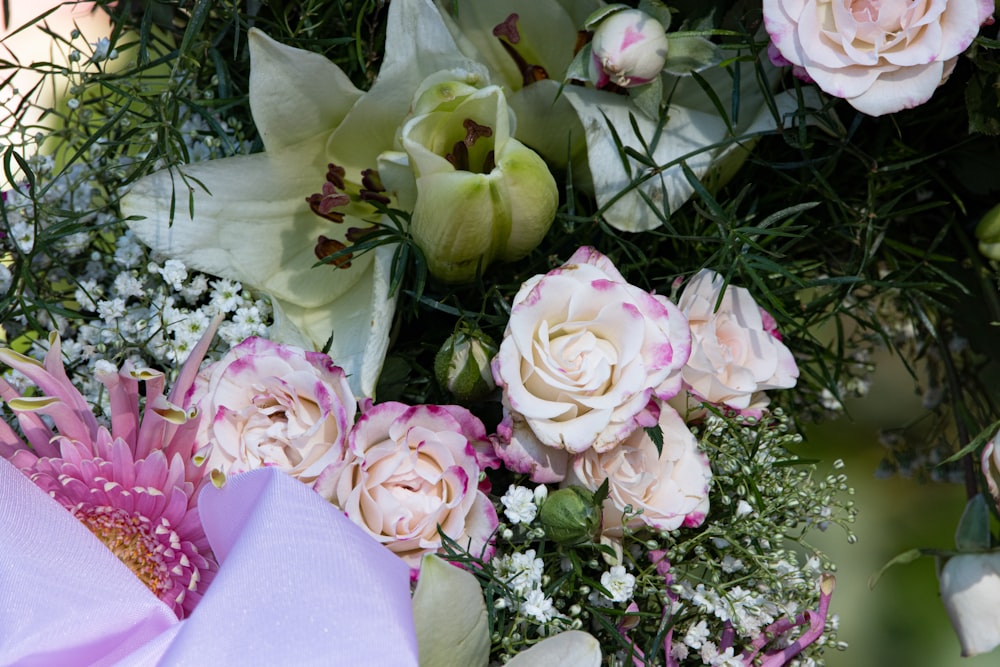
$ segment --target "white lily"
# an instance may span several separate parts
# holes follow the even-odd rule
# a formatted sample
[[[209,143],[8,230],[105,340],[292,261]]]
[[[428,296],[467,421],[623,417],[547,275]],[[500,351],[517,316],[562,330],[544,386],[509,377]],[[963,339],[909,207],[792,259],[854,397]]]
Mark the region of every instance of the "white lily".
[[[338,66],[316,54],[279,44],[257,29],[250,30],[251,66],[250,95],[251,110],[266,152],[200,163],[159,172],[137,182],[122,201],[122,210],[139,239],[157,251],[181,259],[190,267],[239,282],[270,295],[275,314],[273,339],[319,349],[332,337],[330,356],[347,371],[354,392],[371,397],[386,353],[396,301],[388,295],[391,247],[350,259],[350,268],[314,267],[320,235],[342,244],[349,226],[368,226],[356,217],[372,213],[369,207],[354,202],[345,210],[344,224],[336,224],[313,212],[306,198],[321,189],[329,162],[345,168],[347,182],[359,182],[361,170],[376,167],[378,154],[391,150],[417,85],[429,74],[449,66],[473,70],[482,66],[463,58],[431,0],[407,0],[391,3],[388,16],[388,48],[377,80],[368,94],[356,89]],[[189,186],[193,202],[193,217],[186,214]]]
[[[739,121],[731,133],[703,90],[689,77],[662,87],[672,93],[663,132],[656,132],[661,119],[651,117],[629,96],[573,85],[561,86],[574,56],[577,29],[583,25],[580,16],[604,4],[596,1],[514,0],[503,4],[487,0],[459,0],[450,28],[462,34],[458,41],[463,50],[486,62],[516,93],[508,98],[519,119],[516,137],[554,163],[565,160],[569,146],[575,146],[582,133],[586,143],[586,157],[596,198],[609,224],[622,231],[645,231],[659,226],[662,218],[679,208],[695,192],[680,163],[682,159],[698,179],[703,177],[734,152],[746,150],[731,142],[733,138],[776,129],[777,124],[757,84],[752,63],[742,64]],[[732,76],[718,67],[699,72],[722,99],[731,97]],[[529,64],[542,67],[549,78],[525,85],[511,49]],[[624,161],[613,131],[623,146],[647,154],[656,170],[628,156]],[[798,107],[791,95],[777,95],[779,116]],[[493,33],[496,25],[501,35],[517,33],[517,43],[505,47]],[[579,119],[567,123],[565,113],[567,103]],[[438,0],[442,7],[451,6],[451,0]],[[517,21],[508,18],[517,13]]]

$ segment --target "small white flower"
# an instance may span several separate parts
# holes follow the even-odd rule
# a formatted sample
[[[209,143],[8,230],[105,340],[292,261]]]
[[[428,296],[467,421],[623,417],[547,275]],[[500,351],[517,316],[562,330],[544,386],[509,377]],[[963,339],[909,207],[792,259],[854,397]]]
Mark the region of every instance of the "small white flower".
[[[12,283],[12,274],[9,269],[5,264],[0,263],[0,293],[7,293]]]
[[[684,637],[683,643],[693,649],[697,650],[701,648],[709,636],[709,632],[706,620],[701,620],[696,624],[692,625],[688,630]]]
[[[117,274],[113,282],[112,287],[113,292],[118,296],[124,299],[131,297],[143,297],[145,290],[143,283],[137,278],[133,272],[122,272]]]
[[[225,279],[214,280],[210,283],[212,288],[211,297],[211,305],[219,312],[229,313],[236,309],[240,304],[240,293],[242,289],[242,285],[238,282]]]
[[[611,594],[609,598],[611,601],[623,603],[631,600],[633,594],[635,582],[635,577],[627,572],[624,567],[620,565],[611,567],[610,571],[603,573],[601,577],[601,585]]]
[[[541,623],[547,622],[557,615],[551,598],[545,596],[541,590],[536,588],[529,591],[520,605],[520,609],[521,613]]]
[[[537,511],[532,490],[526,487],[516,485],[512,485],[501,499],[504,509],[505,516],[514,524],[529,523],[535,518]]]
[[[739,559],[727,554],[723,558],[721,566],[723,571],[730,574],[742,570],[744,566],[743,562]]]
[[[753,509],[751,505],[745,500],[741,499],[737,505],[736,512],[736,516],[744,516],[753,513]]]
[[[30,253],[34,247],[35,237],[35,230],[32,224],[25,221],[16,221],[10,225],[10,237],[16,244],[23,253]]]
[[[98,302],[97,307],[97,312],[99,316],[103,320],[109,324],[114,324],[119,318],[123,317],[126,311],[125,303],[124,299],[116,297],[110,300],[103,300]]]
[[[145,251],[143,247],[135,238],[131,231],[126,231],[126,233],[118,238],[116,242],[116,247],[114,255],[115,262],[127,268],[133,268],[138,267],[145,255]]]
[[[184,282],[187,278],[187,269],[181,261],[174,259],[168,259],[157,271],[162,276],[164,280],[176,290],[181,290]]]
[[[494,567],[498,577],[517,595],[522,595],[528,590],[540,586],[543,572],[544,562],[539,558],[535,558],[535,551],[530,549],[522,553],[513,553],[508,556],[502,556],[494,561]]]

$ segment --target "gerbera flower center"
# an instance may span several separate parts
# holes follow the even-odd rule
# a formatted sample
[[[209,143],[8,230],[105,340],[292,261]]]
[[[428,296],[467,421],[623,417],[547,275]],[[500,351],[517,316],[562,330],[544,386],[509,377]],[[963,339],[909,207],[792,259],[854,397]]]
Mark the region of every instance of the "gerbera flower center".
[[[87,507],[79,506],[73,510],[73,514],[96,536],[158,597],[173,585],[163,554],[163,545],[156,537],[148,519],[117,508],[107,507]]]

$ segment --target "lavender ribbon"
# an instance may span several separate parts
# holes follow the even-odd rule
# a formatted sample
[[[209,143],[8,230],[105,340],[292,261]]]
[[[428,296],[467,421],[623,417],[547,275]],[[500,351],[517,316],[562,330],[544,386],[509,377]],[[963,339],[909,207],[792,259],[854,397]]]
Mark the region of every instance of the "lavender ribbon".
[[[75,518],[8,463],[0,458],[0,665],[117,666],[234,664],[271,666],[280,664],[406,667],[418,665],[407,566],[306,486],[273,469],[262,469],[231,478],[223,489],[205,488],[199,498],[199,510],[208,539],[220,563],[219,571],[192,615],[182,622]]]

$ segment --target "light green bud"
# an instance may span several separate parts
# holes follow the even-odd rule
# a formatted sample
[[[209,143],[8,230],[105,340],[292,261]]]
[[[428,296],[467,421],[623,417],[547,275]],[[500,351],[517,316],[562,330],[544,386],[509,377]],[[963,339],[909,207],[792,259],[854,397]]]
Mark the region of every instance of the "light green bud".
[[[513,115],[499,86],[475,88],[463,82],[437,82],[421,94],[421,107],[435,109],[415,116],[404,125],[400,138],[416,180],[416,198],[411,217],[411,234],[426,257],[430,273],[444,282],[457,283],[470,281],[494,261],[513,261],[521,258],[537,246],[551,226],[558,204],[558,189],[542,157],[512,137]],[[463,98],[451,97],[457,92],[469,92]]]
[[[978,246],[979,250],[982,254],[990,259],[1000,261],[1000,203],[988,211],[979,222],[975,230],[975,235],[979,242]]]
[[[538,516],[547,537],[560,544],[569,546],[586,542],[592,540],[600,525],[601,517],[601,508],[595,501],[593,492],[581,486],[573,485],[551,492],[540,508]]]
[[[483,400],[496,387],[490,367],[491,360],[497,353],[497,347],[491,338],[481,332],[458,331],[449,337],[436,355],[434,367],[436,379],[441,386],[453,394],[459,402]]]

